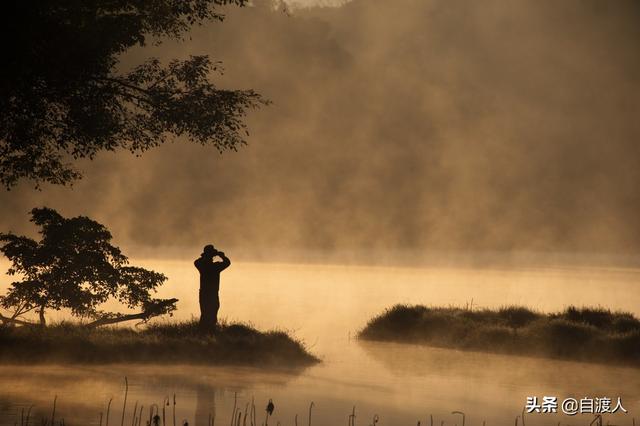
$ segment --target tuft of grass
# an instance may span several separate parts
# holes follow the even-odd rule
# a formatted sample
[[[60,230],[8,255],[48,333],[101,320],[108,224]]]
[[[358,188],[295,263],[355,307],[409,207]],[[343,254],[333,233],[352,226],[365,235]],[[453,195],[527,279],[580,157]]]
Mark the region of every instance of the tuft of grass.
[[[420,305],[395,305],[373,319],[358,333],[359,339],[419,343],[434,346],[514,354],[540,356],[587,361],[610,362],[640,366],[640,321],[630,313],[616,312],[603,308],[569,307],[560,312],[545,314],[520,306],[507,306],[496,310],[484,309],[472,310],[453,307],[428,307]]]
[[[0,362],[13,363],[53,362],[58,363],[133,363],[137,362],[215,364],[244,364],[260,366],[289,368],[310,365],[319,361],[316,357],[308,352],[302,343],[281,331],[261,332],[246,324],[221,324],[215,334],[202,333],[196,321],[151,324],[140,330],[118,327],[88,328],[78,324],[64,322],[45,327],[0,327]]]

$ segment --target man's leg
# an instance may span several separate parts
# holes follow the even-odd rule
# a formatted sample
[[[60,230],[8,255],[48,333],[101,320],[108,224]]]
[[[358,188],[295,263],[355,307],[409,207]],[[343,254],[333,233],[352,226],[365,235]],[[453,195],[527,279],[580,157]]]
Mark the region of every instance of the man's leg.
[[[205,295],[202,289],[200,289],[199,293],[199,297],[200,317],[199,324],[201,328],[204,328],[206,320],[206,306]]]
[[[216,328],[218,323],[218,319],[217,317],[220,306],[219,297],[219,295],[216,291],[214,297],[212,297],[211,316],[214,328],[215,326]]]
[[[212,328],[211,319],[213,314],[212,297],[212,291],[200,290],[199,296],[200,310],[200,319],[199,326],[204,330],[209,330]]]

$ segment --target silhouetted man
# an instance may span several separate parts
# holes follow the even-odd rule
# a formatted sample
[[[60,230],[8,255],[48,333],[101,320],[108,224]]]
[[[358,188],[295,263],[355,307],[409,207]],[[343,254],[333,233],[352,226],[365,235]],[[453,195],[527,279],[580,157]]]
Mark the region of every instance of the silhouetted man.
[[[209,331],[214,331],[217,325],[217,316],[220,305],[219,300],[219,295],[220,273],[232,264],[224,253],[216,250],[213,245],[206,245],[201,256],[193,262],[200,274],[200,279],[199,300],[201,313],[200,320],[200,327]],[[222,262],[213,262],[214,257],[222,258]]]

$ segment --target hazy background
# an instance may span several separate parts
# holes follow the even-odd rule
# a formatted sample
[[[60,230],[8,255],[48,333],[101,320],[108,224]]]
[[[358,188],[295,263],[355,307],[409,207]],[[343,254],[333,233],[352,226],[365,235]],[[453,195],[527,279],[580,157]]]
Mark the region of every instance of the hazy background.
[[[238,257],[271,259],[294,253],[370,253],[501,252],[505,251],[640,254],[640,54],[640,2],[635,0],[484,0],[354,0],[339,7],[291,8],[286,12],[261,0],[245,9],[230,9],[226,21],[197,28],[183,43],[168,43],[123,57],[123,68],[151,55],[169,58],[206,53],[224,62],[226,73],[218,79],[222,87],[256,89],[274,103],[250,114],[250,144],[239,151],[219,155],[214,149],[177,142],[135,158],[124,152],[101,154],[96,161],[81,164],[86,177],[71,188],[46,187],[38,193],[29,183],[0,194],[0,231],[32,232],[26,213],[34,206],[48,205],[67,215],[87,214],[111,228],[116,242],[134,253],[165,250],[196,256],[203,244],[210,241]]]

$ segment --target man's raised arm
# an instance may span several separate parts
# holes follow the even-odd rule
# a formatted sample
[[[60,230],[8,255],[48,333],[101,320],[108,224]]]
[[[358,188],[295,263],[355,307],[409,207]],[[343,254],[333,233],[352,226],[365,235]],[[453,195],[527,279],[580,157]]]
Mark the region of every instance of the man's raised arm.
[[[216,262],[216,267],[217,265],[220,271],[221,271],[227,268],[231,265],[231,262],[229,258],[222,252],[218,251],[217,255],[222,259],[222,262]]]

